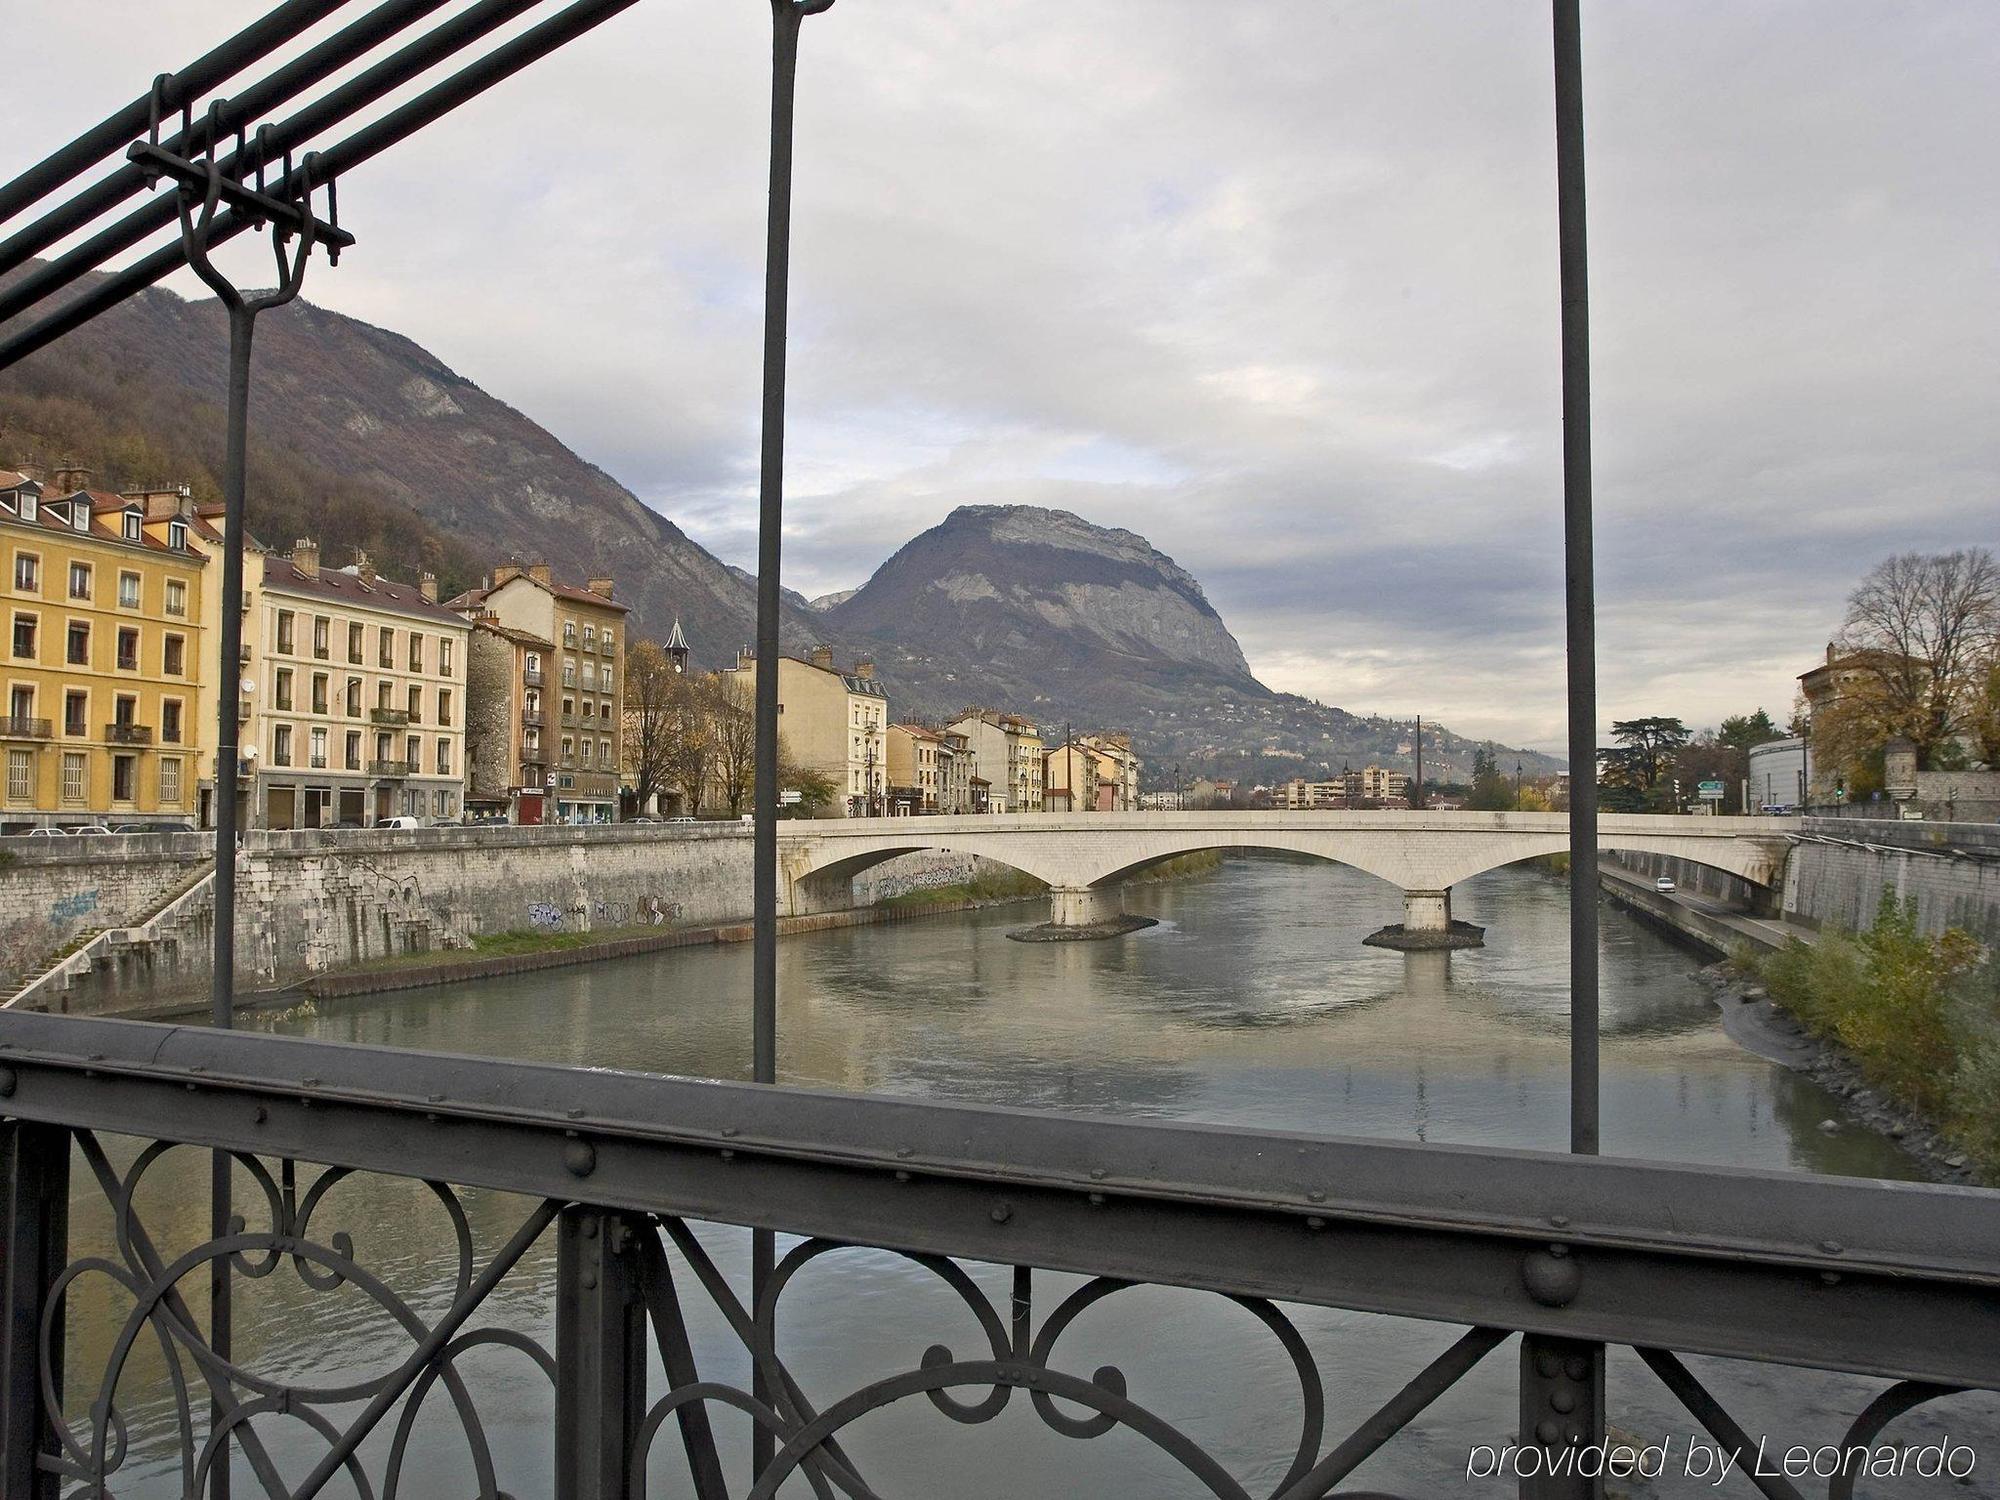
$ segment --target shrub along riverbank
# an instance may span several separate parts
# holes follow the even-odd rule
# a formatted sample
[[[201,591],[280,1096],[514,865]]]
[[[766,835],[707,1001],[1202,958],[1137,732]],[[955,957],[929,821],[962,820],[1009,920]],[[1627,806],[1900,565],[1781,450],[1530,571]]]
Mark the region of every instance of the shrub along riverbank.
[[[1047,883],[1022,872],[1004,868],[974,877],[971,881],[915,888],[875,903],[889,909],[956,899],[982,905],[1028,899],[1048,893]],[[1182,878],[1194,874],[1210,872],[1219,867],[1224,856],[1221,850],[1202,850],[1166,859],[1143,870],[1126,883],[1146,883]]]
[[[1915,904],[1900,904],[1885,890],[1874,927],[1863,933],[1823,933],[1815,944],[1795,942],[1754,962],[1773,998],[1815,1035],[1845,1049],[1868,1082],[1894,1103],[1918,1114],[1955,1143],[1985,1182],[2000,1184],[2000,959],[1959,928],[1933,936],[1918,929]]]

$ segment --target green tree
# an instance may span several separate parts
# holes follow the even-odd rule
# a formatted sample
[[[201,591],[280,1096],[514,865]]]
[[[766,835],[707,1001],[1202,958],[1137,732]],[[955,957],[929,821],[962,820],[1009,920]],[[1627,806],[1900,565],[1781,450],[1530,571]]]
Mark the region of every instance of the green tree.
[[[1783,733],[1762,707],[1747,715],[1733,715],[1723,719],[1715,735],[1718,742],[1731,748],[1746,752],[1752,747],[1783,737]]]
[[[1510,777],[1500,770],[1493,745],[1475,748],[1473,763],[1473,781],[1467,805],[1473,810],[1496,811],[1512,809],[1514,802],[1514,785]]]

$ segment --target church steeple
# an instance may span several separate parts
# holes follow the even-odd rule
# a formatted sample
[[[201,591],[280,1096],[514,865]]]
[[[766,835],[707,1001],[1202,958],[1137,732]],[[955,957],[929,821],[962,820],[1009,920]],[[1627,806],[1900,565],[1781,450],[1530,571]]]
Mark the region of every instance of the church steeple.
[[[680,620],[676,617],[669,639],[664,648],[674,669],[678,674],[685,675],[688,669],[690,650],[684,634]]]

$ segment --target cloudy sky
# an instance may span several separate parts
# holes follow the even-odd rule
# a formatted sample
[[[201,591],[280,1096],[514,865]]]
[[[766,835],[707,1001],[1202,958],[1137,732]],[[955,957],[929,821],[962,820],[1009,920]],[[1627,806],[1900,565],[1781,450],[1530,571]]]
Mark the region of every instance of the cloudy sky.
[[[1265,681],[1362,711],[1425,712],[1463,731],[1549,748],[1563,741],[1556,272],[1547,5],[1523,0],[844,0],[807,26],[800,83],[787,581],[810,594],[858,585],[899,544],[964,502],[1046,503],[1141,532],[1200,578]],[[1606,718],[1661,711],[1703,723],[1762,703],[1781,716],[1859,573],[1891,550],[2000,543],[2000,191],[2000,7],[1987,0],[1587,0],[1585,8],[1597,419],[1601,696]],[[343,217],[362,245],[307,287],[313,300],[403,332],[548,427],[731,562],[752,562],[769,19],[762,0],[646,0],[342,185]],[[45,85],[0,104],[2,177],[241,25],[251,7],[227,0],[0,0],[0,31]]]

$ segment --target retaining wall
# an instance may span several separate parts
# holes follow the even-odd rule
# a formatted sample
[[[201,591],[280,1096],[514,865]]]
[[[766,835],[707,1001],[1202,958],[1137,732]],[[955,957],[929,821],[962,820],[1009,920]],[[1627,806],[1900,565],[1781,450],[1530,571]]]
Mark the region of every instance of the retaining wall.
[[[1887,823],[1861,819],[1814,818],[1806,822],[1807,840],[1796,847],[1786,869],[1784,914],[1809,925],[1864,930],[1872,925],[1885,887],[1899,900],[1914,902],[1920,927],[1933,933],[1954,926],[1975,933],[1988,943],[2000,944],[2000,828],[1966,823]]]

